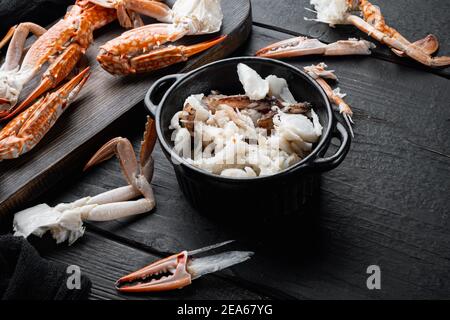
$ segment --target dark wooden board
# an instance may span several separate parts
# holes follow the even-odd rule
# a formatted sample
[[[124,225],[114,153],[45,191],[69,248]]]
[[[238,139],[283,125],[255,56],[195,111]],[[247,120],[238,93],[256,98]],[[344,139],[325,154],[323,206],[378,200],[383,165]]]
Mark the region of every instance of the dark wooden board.
[[[450,68],[440,70],[423,67],[409,59],[397,57],[385,46],[373,40],[352,26],[338,26],[331,28],[322,23],[304,20],[304,17],[315,18],[314,13],[308,12],[305,8],[312,8],[309,0],[285,0],[281,6],[278,1],[266,0],[252,0],[254,24],[263,25],[273,29],[280,29],[295,35],[302,35],[315,38],[327,43],[352,37],[363,38],[373,41],[377,46],[373,51],[373,55],[379,58],[416,67],[429,72],[437,73],[446,77],[450,77]],[[450,7],[450,1],[431,0],[427,1],[419,0],[399,0],[395,1],[381,0],[373,0],[372,3],[380,7],[388,25],[393,27],[411,41],[420,39],[431,33],[437,36],[440,41],[439,55],[450,55],[450,29],[448,28]],[[287,33],[283,38],[290,38]]]
[[[25,206],[29,200],[36,198],[52,185],[69,174],[78,171],[80,163],[84,163],[91,152],[103,142],[104,130],[110,126],[118,119],[144,99],[144,95],[152,83],[161,76],[170,73],[187,71],[209,62],[225,57],[231,53],[248,38],[251,28],[251,8],[248,0],[229,0],[221,2],[224,15],[222,34],[228,34],[228,38],[220,44],[186,62],[151,74],[125,77],[115,77],[104,71],[95,60],[100,45],[123,32],[116,22],[96,32],[94,42],[87,52],[87,57],[92,67],[92,75],[78,98],[37,146],[30,152],[18,159],[0,162],[0,215]],[[196,43],[218,35],[184,38],[182,43]],[[29,85],[29,89],[34,88],[35,82]],[[175,1],[167,1],[171,4]],[[114,130],[115,126],[109,129]]]
[[[88,229],[137,248],[166,253],[195,248],[232,238],[239,240],[238,248],[257,252],[251,261],[234,268],[235,276],[241,284],[277,298],[336,299],[411,298],[448,298],[450,291],[450,226],[449,222],[450,158],[450,118],[448,81],[440,76],[369,57],[333,58],[310,57],[300,62],[293,60],[292,64],[299,67],[324,60],[339,76],[341,89],[346,93],[355,113],[355,138],[348,156],[338,168],[323,175],[318,204],[302,218],[281,220],[266,224],[256,221],[249,223],[241,221],[219,221],[200,215],[191,208],[182,195],[170,164],[157,146],[154,155],[156,162],[155,176],[152,183],[157,201],[157,209],[138,217],[105,223],[90,223]],[[99,193],[125,184],[116,160],[112,159],[86,174],[60,185],[41,200],[52,205]],[[287,35],[254,26],[252,38],[238,54],[250,54],[259,48]],[[129,137],[137,149],[146,115],[143,109],[136,109],[132,126],[119,134]],[[382,274],[382,290],[367,290],[366,285],[366,268],[373,264],[380,265]]]

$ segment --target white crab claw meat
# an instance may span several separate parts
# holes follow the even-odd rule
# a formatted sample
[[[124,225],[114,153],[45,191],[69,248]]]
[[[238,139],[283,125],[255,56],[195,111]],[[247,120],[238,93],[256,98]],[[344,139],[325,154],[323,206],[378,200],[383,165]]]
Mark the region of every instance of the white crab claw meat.
[[[240,81],[243,86],[246,95],[252,100],[259,100],[264,99],[269,92],[269,84],[267,80],[262,79],[260,75],[254,70],[248,66],[240,62],[237,67],[238,76]]]
[[[45,204],[42,204],[26,209],[15,214],[13,224],[14,236],[22,236],[26,238],[32,234],[40,237],[48,231],[52,233],[53,238],[59,243],[68,240],[71,245],[73,242],[84,234],[84,228],[83,228],[80,214],[77,215],[72,212],[66,216],[64,216],[57,210]]]
[[[108,221],[139,214],[147,212],[153,209],[155,202],[145,198],[132,201],[126,201],[135,198],[141,194],[131,186],[124,186],[103,193],[93,197],[85,197],[70,203],[62,203],[52,208],[46,204],[40,204],[30,208],[21,211],[15,214],[13,222],[13,228],[15,232],[14,236],[22,236],[26,238],[32,234],[40,237],[49,230],[58,244],[67,240],[70,245],[84,234],[84,230],[83,221]]]
[[[173,6],[172,10],[173,14],[173,22],[176,27],[180,27],[188,30],[188,34],[194,35],[214,33],[219,31],[221,27],[223,16],[219,0],[177,0]]]
[[[188,262],[187,266],[187,270],[191,275],[193,280],[198,278],[206,274],[213,273],[229,267],[243,262],[249,259],[255,253],[248,251],[229,251],[214,255],[198,258],[194,258]]]

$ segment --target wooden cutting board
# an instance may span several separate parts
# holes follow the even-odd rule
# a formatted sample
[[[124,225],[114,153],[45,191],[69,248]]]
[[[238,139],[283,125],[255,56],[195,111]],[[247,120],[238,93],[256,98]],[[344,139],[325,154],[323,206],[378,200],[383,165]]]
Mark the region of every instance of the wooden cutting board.
[[[115,22],[94,33],[94,42],[87,51],[87,57],[93,73],[77,99],[61,117],[51,130],[33,150],[17,159],[0,162],[0,217],[14,212],[24,207],[60,180],[80,172],[83,165],[98,147],[114,135],[124,123],[133,118],[128,114],[140,105],[147,90],[155,80],[166,74],[189,71],[205,64],[228,56],[248,38],[251,30],[251,6],[249,0],[221,0],[224,19],[220,33],[229,35],[225,41],[186,62],[149,74],[121,77],[111,75],[101,68],[95,58],[100,46],[125,31]],[[191,36],[181,40],[183,44],[197,43],[217,36],[218,34],[204,36]],[[37,85],[36,80],[27,85],[24,95]],[[175,1],[168,1],[169,6]]]

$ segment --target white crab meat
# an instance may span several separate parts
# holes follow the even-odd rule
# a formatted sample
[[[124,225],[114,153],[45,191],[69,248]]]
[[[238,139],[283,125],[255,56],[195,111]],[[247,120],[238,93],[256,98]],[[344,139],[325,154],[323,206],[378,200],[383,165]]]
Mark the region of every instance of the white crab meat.
[[[14,236],[22,236],[26,238],[30,235],[33,234],[40,237],[48,231],[50,231],[57,243],[61,243],[67,240],[71,244],[83,235],[85,229],[82,222],[81,213],[73,210],[62,212],[45,204],[39,204],[39,205],[26,209],[15,214],[13,223],[13,227],[15,232]]]
[[[311,0],[310,3],[314,6],[317,16],[314,20],[325,23],[329,24],[333,26],[337,24],[347,24],[346,19],[348,15],[350,9],[347,0]]]
[[[180,154],[182,150],[190,151],[193,144],[193,156],[183,153],[183,158],[192,165],[211,173],[233,178],[262,176],[275,174],[295,164],[310,153],[314,143],[319,140],[323,130],[318,116],[312,108],[309,115],[284,113],[277,105],[272,105],[271,111],[273,126],[270,131],[264,126],[258,127],[259,119],[268,114],[254,109],[250,107],[234,109],[225,103],[215,106],[210,111],[203,95],[192,95],[185,101],[198,112],[203,112],[204,116],[197,117],[194,126],[194,141],[192,145],[190,132],[180,124],[180,111],[172,117],[170,128],[175,129],[173,133],[174,151]],[[274,97],[281,100],[283,105],[298,103],[290,91],[286,80],[272,75],[263,80],[255,70],[244,64],[238,64],[238,75],[247,96],[252,100],[259,100],[268,97]]]
[[[177,0],[173,6],[172,10],[173,14],[173,23],[178,27],[186,28],[189,30],[188,34],[196,35],[203,34],[207,34],[217,32],[220,30],[223,18],[223,15],[220,4],[220,0]]]
[[[290,91],[287,82],[284,78],[280,78],[274,75],[270,75],[264,79],[268,82],[269,86],[269,95],[280,99],[289,104],[294,104],[298,102],[296,100]]]
[[[246,95],[252,100],[260,100],[265,98],[269,92],[269,84],[266,80],[262,79],[260,75],[254,70],[243,63],[239,63],[237,67],[238,76],[240,81],[243,86]]]
[[[196,94],[188,97],[185,101],[184,106],[188,105],[188,104],[193,108],[195,109],[195,121],[204,121],[208,120],[210,114],[206,107],[203,103],[202,99],[204,96],[204,94]]]
[[[233,177],[238,177],[236,178],[245,177],[255,177],[257,176],[254,170],[250,167],[245,167],[244,169],[240,169],[232,168],[223,170],[220,175],[224,176]]]
[[[291,114],[285,113],[280,111],[277,115],[275,115],[273,120],[275,128],[275,130],[281,133],[285,136],[287,140],[291,140],[295,141],[298,136],[302,140],[310,143],[317,142],[322,132],[322,127],[318,121],[313,122],[305,116],[301,114]]]
[[[191,154],[191,136],[189,130],[185,128],[180,128],[176,130],[172,133],[172,139],[174,142],[174,152],[179,155],[181,155],[184,157],[189,157]]]

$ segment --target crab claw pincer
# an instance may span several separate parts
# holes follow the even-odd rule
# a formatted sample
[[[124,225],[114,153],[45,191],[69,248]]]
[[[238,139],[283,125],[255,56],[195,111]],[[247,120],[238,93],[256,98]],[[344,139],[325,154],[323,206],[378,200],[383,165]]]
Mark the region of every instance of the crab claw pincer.
[[[214,255],[197,258],[192,256],[223,246],[231,242],[230,240],[222,243],[217,244],[189,252],[186,250],[155,262],[147,266],[117,280],[115,285],[117,290],[123,292],[150,292],[167,291],[176,289],[180,289],[190,284],[195,279],[205,274],[215,272],[247,260],[253,255],[253,252],[239,251],[230,251],[221,253]]]

